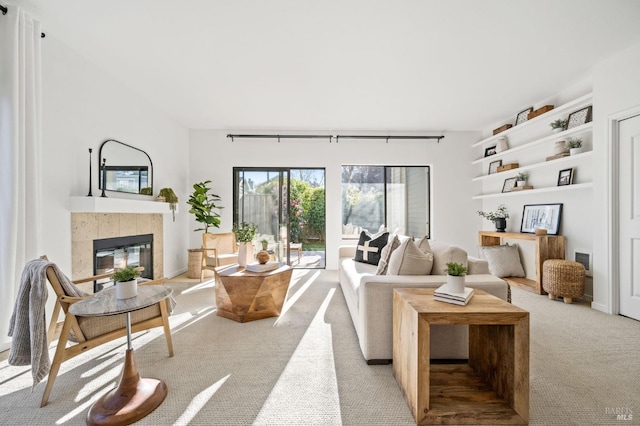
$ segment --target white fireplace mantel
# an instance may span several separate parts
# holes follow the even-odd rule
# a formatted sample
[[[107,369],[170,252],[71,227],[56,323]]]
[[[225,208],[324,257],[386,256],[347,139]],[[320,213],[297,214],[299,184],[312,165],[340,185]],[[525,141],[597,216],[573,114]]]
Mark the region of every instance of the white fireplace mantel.
[[[150,214],[156,213],[165,214],[172,214],[169,203],[165,202],[151,201],[132,199],[105,197],[71,196],[69,208],[71,212],[100,213],[127,213]],[[178,212],[176,207],[176,213]]]

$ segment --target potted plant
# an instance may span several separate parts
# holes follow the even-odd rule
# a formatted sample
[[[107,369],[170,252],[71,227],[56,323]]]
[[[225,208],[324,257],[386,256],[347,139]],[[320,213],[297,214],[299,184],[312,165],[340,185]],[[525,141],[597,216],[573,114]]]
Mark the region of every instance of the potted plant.
[[[144,187],[140,189],[140,194],[143,195],[147,195],[151,196],[152,194],[152,188],[150,187]]]
[[[178,199],[177,195],[175,193],[172,188],[162,188],[159,192],[158,198],[170,204],[170,208],[172,212],[173,217],[173,221],[175,221],[175,212],[177,207]]]
[[[140,272],[132,266],[128,266],[115,272],[110,279],[115,282],[116,290],[116,299],[126,299],[134,297],[137,295],[137,279],[140,275]]]
[[[262,250],[267,250],[268,248],[268,241],[267,239],[263,239],[261,240]]]
[[[465,285],[465,277],[467,273],[467,267],[459,263],[451,262],[446,264],[447,268],[446,270],[447,274],[447,287],[450,292],[463,293]]]
[[[497,232],[505,232],[506,226],[506,220],[510,217],[505,204],[501,204],[495,212],[489,212],[477,211],[478,215],[494,223],[496,227]]]
[[[215,194],[209,194],[210,189],[207,185],[212,182],[208,180],[193,185],[194,190],[187,202],[190,207],[189,213],[194,214],[196,221],[204,225],[204,227],[195,229],[194,232],[201,231],[208,233],[209,226],[210,227],[220,228],[220,215],[218,211],[224,207],[217,206],[216,203],[220,201],[220,197]]]
[[[519,172],[516,176],[517,187],[524,187],[526,184],[528,177],[528,173],[526,172]]]
[[[550,123],[550,125],[553,131],[557,133],[565,130],[567,124],[567,120],[559,119],[556,120]]]
[[[253,223],[242,222],[238,225],[234,223],[232,230],[236,237],[236,241],[238,242],[238,263],[240,267],[246,267],[248,260],[253,258],[253,246],[251,243],[256,234],[257,228]]]
[[[582,152],[582,139],[580,138],[568,138],[567,142],[566,143],[566,147],[569,148],[570,154],[570,155],[574,155],[578,154]]]

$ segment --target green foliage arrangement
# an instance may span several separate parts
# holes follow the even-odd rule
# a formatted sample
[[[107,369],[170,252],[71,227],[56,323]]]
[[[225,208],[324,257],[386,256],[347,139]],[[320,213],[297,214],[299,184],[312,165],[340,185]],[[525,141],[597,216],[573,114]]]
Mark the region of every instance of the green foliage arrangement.
[[[516,177],[516,180],[519,181],[526,181],[528,178],[528,173],[526,172],[519,172]]]
[[[172,188],[162,188],[159,192],[159,197],[165,198],[165,202],[169,202],[170,206],[171,211],[172,209],[173,221],[175,221],[175,212],[177,207],[178,199],[177,195],[175,193]]]
[[[240,226],[235,224],[234,225],[231,231],[235,233],[237,242],[248,242],[252,241],[257,231],[257,227],[253,223],[241,222]]]
[[[114,282],[125,282],[130,281],[140,276],[140,272],[130,265],[124,268],[117,271],[110,279]]]
[[[152,188],[150,187],[145,187],[140,189],[140,194],[145,195],[152,195]]]
[[[216,203],[220,201],[220,197],[215,194],[209,194],[210,189],[207,185],[212,182],[208,180],[193,185],[194,190],[186,203],[191,207],[189,213],[194,214],[197,222],[202,223],[205,227],[195,229],[194,232],[201,231],[208,233],[209,226],[210,227],[220,228],[220,215],[218,211],[224,207],[217,206]]]
[[[567,124],[567,120],[559,119],[556,120],[550,123],[551,128],[554,129],[562,128],[563,129],[565,128]]]
[[[459,263],[451,262],[446,264],[447,268],[447,274],[453,276],[465,276],[467,273],[467,267]]]
[[[580,138],[568,138],[566,142],[566,147],[571,149],[572,148],[578,148],[582,147],[582,139]]]
[[[502,218],[506,219],[509,218],[509,213],[508,213],[506,205],[502,204],[501,204],[496,211],[492,212],[489,212],[477,211],[478,215],[494,223],[496,219]]]

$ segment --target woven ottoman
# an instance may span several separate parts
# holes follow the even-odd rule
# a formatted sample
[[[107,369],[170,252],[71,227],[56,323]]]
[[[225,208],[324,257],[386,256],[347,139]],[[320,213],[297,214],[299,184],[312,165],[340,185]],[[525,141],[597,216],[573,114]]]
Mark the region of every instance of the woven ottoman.
[[[563,297],[565,303],[572,303],[572,298],[582,297],[584,293],[585,270],[583,265],[577,262],[557,259],[551,259],[545,261],[543,265],[543,289],[547,292],[550,299],[555,299],[558,297]]]

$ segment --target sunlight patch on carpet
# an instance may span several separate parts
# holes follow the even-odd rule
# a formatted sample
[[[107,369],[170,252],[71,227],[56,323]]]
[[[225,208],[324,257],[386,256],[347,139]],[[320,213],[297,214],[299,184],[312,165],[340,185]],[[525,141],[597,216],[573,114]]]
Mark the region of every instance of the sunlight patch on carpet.
[[[333,342],[332,325],[325,322],[325,316],[329,305],[335,293],[335,288],[331,288],[318,310],[260,411],[255,420],[255,424],[299,424],[303,419],[305,424],[341,424],[341,417],[339,395],[333,351]],[[316,278],[307,281],[306,287]]]
[[[181,425],[189,425],[194,418],[226,381],[231,375],[227,375],[195,396],[191,401],[181,416],[174,422],[174,426]]]

